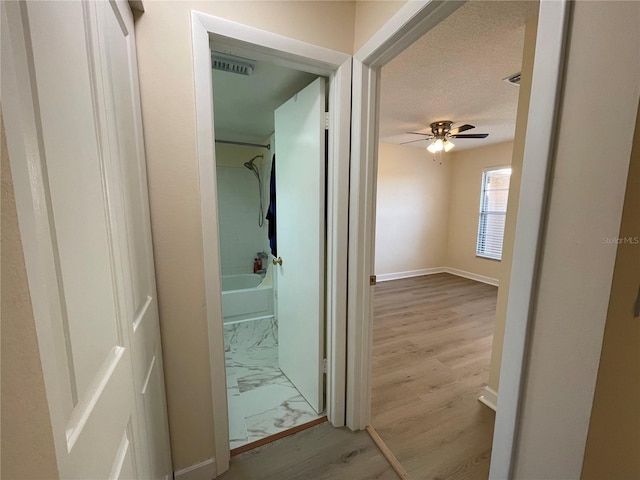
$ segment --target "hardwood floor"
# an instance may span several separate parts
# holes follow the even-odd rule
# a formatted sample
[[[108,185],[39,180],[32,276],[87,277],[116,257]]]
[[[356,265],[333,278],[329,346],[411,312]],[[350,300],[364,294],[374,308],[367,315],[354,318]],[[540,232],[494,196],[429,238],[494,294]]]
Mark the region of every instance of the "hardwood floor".
[[[319,425],[282,439],[236,456],[232,457],[230,469],[219,478],[223,480],[379,480],[399,480],[397,475],[366,431],[352,432],[345,428],[334,428],[328,422]]]
[[[441,479],[487,479],[488,475],[495,413],[477,400],[488,379],[497,291],[495,287],[448,274],[438,274],[381,283],[375,287],[372,389],[372,424],[390,449],[414,480]]]

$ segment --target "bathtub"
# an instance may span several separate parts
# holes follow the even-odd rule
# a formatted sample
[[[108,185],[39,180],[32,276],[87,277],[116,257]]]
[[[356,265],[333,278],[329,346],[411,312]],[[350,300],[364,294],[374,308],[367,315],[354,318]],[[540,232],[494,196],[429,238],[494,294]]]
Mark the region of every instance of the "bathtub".
[[[222,293],[223,321],[225,325],[230,324],[273,317],[274,313],[273,300],[273,284],[271,280],[271,273],[269,270],[264,278],[257,274],[222,275]]]

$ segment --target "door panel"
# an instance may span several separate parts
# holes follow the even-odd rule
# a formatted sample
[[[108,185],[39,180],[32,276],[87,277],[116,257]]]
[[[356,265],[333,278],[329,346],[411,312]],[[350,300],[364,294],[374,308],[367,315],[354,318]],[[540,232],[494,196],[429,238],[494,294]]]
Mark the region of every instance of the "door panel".
[[[115,150],[111,189],[119,192],[119,199],[122,203],[119,234],[121,263],[124,267],[121,281],[126,287],[123,292],[126,303],[126,321],[130,334],[137,413],[136,418],[140,431],[138,441],[145,455],[138,463],[147,471],[147,478],[162,478],[171,473],[170,454],[161,357],[160,335],[151,241],[147,187],[139,100],[133,20],[130,10],[125,2],[100,2],[96,5],[100,43],[104,57],[108,88],[105,96],[106,108],[114,113],[110,116],[109,145]]]
[[[325,213],[325,82],[323,78],[319,78],[276,110],[275,115],[277,228],[278,255],[282,257],[282,265],[276,267],[277,279],[278,344],[280,368],[314,409],[320,414],[324,409],[323,362],[324,355]]]
[[[149,232],[149,215],[147,208],[146,176],[144,172],[143,153],[140,128],[135,114],[137,110],[135,102],[137,83],[133,83],[134,78],[130,73],[135,63],[135,45],[131,45],[133,20],[127,17],[125,8],[119,8],[114,2],[108,5],[102,3],[97,7],[103,11],[101,30],[112,96],[112,105],[117,119],[112,130],[114,137],[111,142],[118,145],[119,166],[123,171],[123,181],[121,186],[125,205],[127,248],[130,269],[132,301],[131,319],[140,313],[147,303],[152,288],[155,288],[151,275],[153,271]]]
[[[127,480],[135,478],[134,472],[133,455],[131,451],[130,435],[128,430],[122,438],[109,476],[109,480]]]
[[[75,400],[94,382],[96,374],[112,347],[120,344],[117,331],[115,294],[111,269],[105,199],[102,181],[102,161],[93,111],[91,85],[88,78],[89,68],[85,35],[83,10],[69,3],[60,3],[57,7],[51,4],[36,8],[29,4],[29,18],[32,31],[33,56],[37,79],[48,79],[38,82],[39,105],[42,124],[47,126],[42,133],[46,156],[49,192],[57,246],[60,282],[64,287],[61,302],[65,311],[65,329],[70,339],[68,346],[69,364]],[[65,66],[72,72],[78,72],[73,81],[66,82],[68,75],[62,74],[59,61],[48,46],[57,39],[56,48],[66,51],[64,56]],[[64,35],[58,35],[48,27],[53,18],[68,22],[71,28],[65,30]],[[69,111],[68,105],[74,105],[73,111],[60,122],[61,112]],[[72,151],[74,161],[68,160]]]
[[[28,185],[16,183],[16,196],[31,199],[18,208],[21,225],[34,226],[24,252],[33,293],[34,312],[61,478],[169,478],[171,469],[152,254],[132,15],[126,2],[42,2],[34,1],[3,5],[3,13],[8,11],[13,53],[24,51],[27,62],[17,61],[14,97],[20,97],[9,111],[15,116],[4,120],[22,126],[13,130],[9,148],[19,148],[13,158],[26,158],[27,166],[12,164],[12,168],[28,169]]]

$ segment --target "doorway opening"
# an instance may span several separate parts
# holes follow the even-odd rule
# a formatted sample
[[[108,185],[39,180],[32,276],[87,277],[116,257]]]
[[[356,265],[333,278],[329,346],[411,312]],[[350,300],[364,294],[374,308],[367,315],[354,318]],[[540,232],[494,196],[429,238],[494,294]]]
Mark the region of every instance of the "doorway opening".
[[[212,79],[212,51],[308,73],[318,78],[305,88],[274,107],[276,114],[292,104],[301,105],[308,100],[306,93],[310,87],[319,95],[326,92],[322,79],[328,86],[328,100],[314,102],[323,114],[312,115],[318,131],[313,135],[327,157],[318,155],[314,166],[323,168],[327,188],[310,189],[296,197],[301,205],[307,203],[305,195],[315,191],[323,212],[308,217],[319,219],[313,228],[304,219],[294,228],[284,228],[284,232],[297,230],[303,233],[326,231],[326,235],[315,234],[316,243],[325,238],[322,246],[309,247],[286,253],[286,236],[278,239],[277,257],[269,257],[277,293],[295,290],[282,287],[282,282],[290,281],[296,268],[312,273],[292,278],[301,278],[299,286],[308,286],[311,281],[323,286],[311,296],[299,295],[291,303],[277,296],[273,315],[278,317],[278,336],[282,335],[286,305],[293,305],[323,320],[318,326],[327,326],[322,334],[309,328],[287,329],[297,341],[278,341],[278,365],[292,364],[296,367],[309,367],[306,361],[295,361],[296,355],[314,354],[315,374],[298,376],[303,369],[294,368],[284,372],[317,413],[323,411],[333,427],[345,425],[346,357],[346,306],[348,217],[343,205],[349,201],[350,114],[351,92],[351,56],[192,10],[192,26],[199,177],[200,181],[206,304],[215,438],[215,469],[218,475],[229,469],[230,452],[225,357],[221,241],[218,221],[218,200],[216,172],[216,140],[226,140],[213,124],[219,113],[214,106],[216,94]],[[272,163],[271,150],[260,147],[258,152],[242,155],[242,172],[248,174],[254,189],[252,220],[258,229],[259,201],[257,191],[260,183],[271,186],[263,167]],[[275,124],[274,148],[277,152],[277,161],[285,175],[276,174],[276,180],[287,180],[286,174],[308,164],[304,162],[286,164],[287,157],[309,157],[308,149],[282,138]],[[293,122],[280,131],[291,132],[291,138],[307,138],[294,132],[308,124],[306,120]],[[324,381],[324,407],[319,395],[314,402],[307,383],[314,379],[317,392]],[[250,263],[268,247],[251,248]],[[308,253],[312,250],[322,255],[323,260],[310,262]],[[276,196],[283,200],[287,190],[277,184]],[[286,182],[288,187],[307,188],[304,182]],[[263,144],[270,132],[248,143]],[[287,359],[280,345],[291,345]],[[255,166],[260,178],[247,168],[244,163]],[[263,197],[263,209],[268,210],[268,199]],[[307,262],[295,257],[305,252]],[[284,212],[283,220],[294,218]],[[282,204],[295,206],[295,200]],[[307,175],[317,181],[319,175]]]
[[[228,410],[229,442],[232,455],[281,436],[306,424],[316,424],[324,418],[324,377],[323,372],[325,319],[323,304],[325,269],[324,247],[326,234],[324,208],[325,176],[324,121],[326,81],[324,77],[262,61],[238,57],[212,50],[215,147],[224,341]]]
[[[382,67],[377,183],[375,272],[378,282],[374,290],[371,424],[408,471],[414,477],[487,478],[489,471],[505,311],[497,306],[507,298],[522,157],[516,122],[525,120],[531,80],[537,11],[536,2],[468,2]],[[511,162],[514,157],[516,195],[510,198]],[[451,58],[434,69],[431,58],[446,55]],[[522,81],[516,85],[504,80],[516,74]]]
[[[569,9],[567,2],[541,3],[539,4],[534,58],[535,70],[531,76],[531,88],[526,117],[526,128],[521,133],[528,141],[523,146],[518,218],[514,230],[514,253],[512,259],[504,338],[505,349],[500,363],[500,401],[496,416],[493,444],[501,447],[491,450],[490,478],[504,478],[510,476],[515,451],[514,446],[518,425],[521,387],[523,381],[528,322],[531,315],[539,257],[539,248],[548,187],[548,174],[552,160],[557,118],[557,99],[560,91]],[[352,147],[350,223],[349,306],[350,355],[348,383],[348,425],[358,428],[371,421],[371,373],[374,326],[373,285],[375,281],[374,266],[376,215],[376,180],[378,165],[378,121],[380,117],[379,94],[382,68],[427,32],[440,28],[447,18],[467,3],[444,2],[417,7],[407,4],[400,9],[393,19],[354,55],[354,100],[353,116],[355,129],[360,135]],[[445,53],[427,56],[421,61],[429,61],[432,70],[456,61]],[[466,121],[453,117],[455,111],[433,121]],[[437,150],[443,150],[449,137],[437,138],[433,140],[440,140]],[[425,249],[413,251],[417,257]],[[428,125],[427,118],[417,119]]]

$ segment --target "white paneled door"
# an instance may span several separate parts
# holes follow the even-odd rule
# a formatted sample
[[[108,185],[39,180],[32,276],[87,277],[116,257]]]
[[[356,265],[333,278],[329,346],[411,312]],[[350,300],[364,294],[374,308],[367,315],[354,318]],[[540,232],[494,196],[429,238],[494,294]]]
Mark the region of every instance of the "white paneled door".
[[[277,253],[283,262],[276,267],[277,279],[278,344],[280,368],[318,414],[324,410],[324,378],[323,369],[324,347],[325,217],[325,79],[319,78],[275,110],[277,238]]]
[[[132,12],[125,1],[59,2],[3,2],[3,56],[9,54],[10,71],[3,70],[3,108],[30,287],[60,475],[63,479],[160,479],[172,476],[149,215]]]

